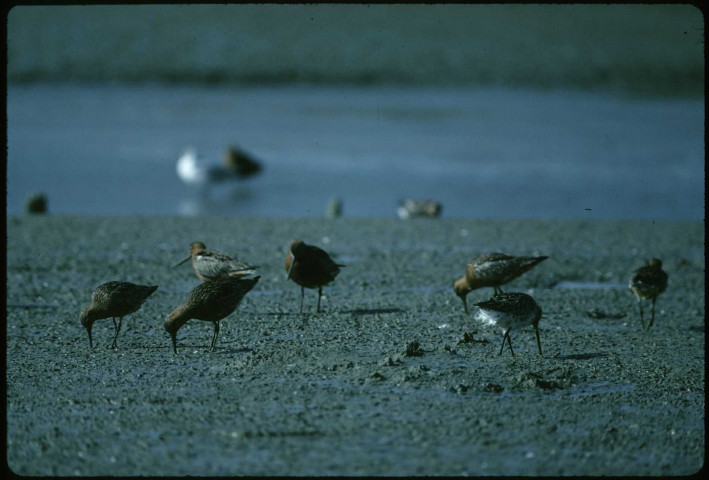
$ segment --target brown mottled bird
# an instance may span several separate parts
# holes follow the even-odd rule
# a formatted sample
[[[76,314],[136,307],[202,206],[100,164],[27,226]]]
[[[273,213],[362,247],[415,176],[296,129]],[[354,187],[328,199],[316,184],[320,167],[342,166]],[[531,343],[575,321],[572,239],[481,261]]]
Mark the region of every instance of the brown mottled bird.
[[[242,299],[254,286],[260,280],[260,276],[252,278],[227,277],[203,283],[196,287],[182,304],[170,313],[164,322],[164,328],[171,336],[175,355],[177,351],[177,344],[176,335],[179,329],[190,319],[214,322],[214,331],[210,349],[214,350],[220,327],[220,321],[235,311]]]
[[[541,318],[542,310],[531,296],[517,292],[501,292],[488,300],[474,304],[480,308],[476,318],[487,324],[500,326],[503,330],[503,340],[498,356],[501,355],[506,339],[512,355],[514,355],[509,334],[512,328],[520,328],[531,324],[535,331],[540,357],[542,353],[538,325]]]
[[[158,287],[138,285],[126,282],[112,281],[101,285],[93,292],[91,305],[81,312],[80,319],[81,323],[87,330],[91,349],[93,348],[92,337],[92,325],[97,320],[112,317],[115,332],[111,348],[117,348],[117,339],[122,323],[122,318],[127,315],[136,312],[144,302]],[[119,322],[114,321],[119,316]]]
[[[301,240],[294,240],[290,245],[288,253],[285,260],[285,269],[287,273],[287,278],[292,280],[296,283],[301,286],[301,298],[300,311],[302,314],[303,308],[304,288],[318,288],[318,295],[317,312],[320,312],[320,303],[322,292],[322,286],[328,284],[335,279],[344,265],[336,264],[325,251],[315,246],[308,245]]]
[[[633,274],[629,283],[629,288],[636,297],[639,307],[642,326],[648,330],[654,324],[655,308],[655,303],[658,296],[666,290],[668,281],[668,275],[662,268],[662,260],[655,258],[649,260],[648,265],[638,268]],[[652,302],[652,311],[650,321],[646,328],[644,320],[641,299],[650,299]]]
[[[465,275],[456,281],[454,285],[454,292],[462,299],[466,314],[468,311],[466,297],[470,291],[483,287],[493,287],[495,295],[502,292],[500,286],[509,282],[526,272],[542,261],[548,258],[548,256],[526,257],[518,257],[496,252],[484,254],[472,259],[466,267]]]
[[[245,263],[229,255],[219,251],[206,248],[205,244],[201,242],[193,242],[190,246],[190,255],[172,267],[174,268],[181,265],[191,259],[194,272],[202,281],[211,281],[219,278],[236,277],[240,277],[256,273],[255,267]]]

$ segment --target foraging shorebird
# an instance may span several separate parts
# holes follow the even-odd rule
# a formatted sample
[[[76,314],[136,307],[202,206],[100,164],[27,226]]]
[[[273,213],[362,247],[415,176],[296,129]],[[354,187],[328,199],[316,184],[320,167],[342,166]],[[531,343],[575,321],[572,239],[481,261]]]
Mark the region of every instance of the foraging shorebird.
[[[431,200],[423,200],[405,199],[399,201],[399,205],[397,209],[397,215],[402,219],[408,219],[414,217],[427,217],[434,218],[440,216],[442,205],[438,202]]]
[[[86,328],[91,348],[93,348],[92,335],[92,325],[97,320],[111,317],[114,325],[114,336],[111,348],[117,348],[117,339],[122,323],[122,318],[127,315],[136,312],[144,302],[158,287],[138,285],[126,282],[112,281],[101,285],[93,292],[91,305],[81,312],[80,318],[81,324]],[[119,317],[120,322],[116,323],[115,317]]]
[[[288,253],[285,260],[285,269],[287,273],[287,278],[292,280],[296,283],[301,286],[301,298],[300,311],[302,314],[303,308],[304,288],[314,289],[318,287],[318,295],[317,312],[320,312],[320,303],[322,292],[322,286],[329,284],[339,273],[341,268],[346,265],[337,264],[331,259],[328,253],[318,247],[305,244],[302,240],[295,240],[290,244]]]
[[[502,327],[504,333],[501,347],[498,356],[501,355],[506,339],[513,357],[514,356],[509,333],[512,328],[520,328],[531,324],[535,331],[540,357],[542,352],[538,327],[542,311],[532,297],[526,294],[517,292],[502,292],[488,300],[474,304],[480,308],[475,318],[486,324]]]
[[[668,279],[668,275],[662,268],[662,260],[655,258],[649,260],[648,265],[638,268],[633,274],[629,283],[629,290],[636,296],[640,312],[641,323],[644,329],[648,330],[654,324],[655,308],[655,303],[658,296],[666,290]],[[652,311],[650,321],[646,328],[644,320],[642,305],[642,299],[650,299],[652,303]]]
[[[462,299],[466,314],[468,311],[466,297],[470,291],[483,287],[493,287],[495,295],[502,292],[500,286],[509,282],[526,272],[542,261],[548,258],[548,256],[526,257],[516,257],[497,252],[493,252],[473,258],[466,267],[465,275],[456,281],[454,285],[454,292]]]
[[[236,277],[241,277],[256,273],[255,267],[240,261],[238,259],[217,250],[207,249],[204,243],[200,242],[194,242],[190,244],[190,255],[173,266],[173,268],[181,265],[191,259],[194,272],[202,281],[212,281],[219,278]]]
[[[179,329],[190,319],[214,322],[214,330],[210,350],[214,351],[220,328],[220,321],[235,311],[242,299],[254,286],[260,280],[259,276],[252,278],[246,278],[230,277],[202,283],[192,291],[184,302],[170,313],[164,322],[164,328],[171,336],[174,352],[177,353],[177,341],[176,336]]]

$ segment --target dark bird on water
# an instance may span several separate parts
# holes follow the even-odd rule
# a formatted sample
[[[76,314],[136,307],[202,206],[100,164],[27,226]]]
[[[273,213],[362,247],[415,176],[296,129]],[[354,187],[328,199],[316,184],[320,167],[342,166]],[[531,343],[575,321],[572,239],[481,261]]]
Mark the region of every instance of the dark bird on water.
[[[242,178],[246,178],[254,175],[258,173],[263,169],[260,163],[248,153],[236,147],[232,146],[227,149],[227,150],[224,156],[224,163],[226,167],[232,170],[237,177]]]
[[[94,321],[111,317],[114,325],[114,336],[111,348],[117,348],[117,339],[122,323],[122,318],[127,315],[136,312],[144,302],[158,287],[132,284],[127,282],[112,281],[101,285],[93,292],[91,305],[81,312],[80,318],[81,324],[86,328],[91,348],[93,348],[92,337],[92,328]],[[120,318],[117,324],[115,317]]]
[[[177,353],[177,341],[176,336],[179,329],[190,319],[214,322],[214,330],[210,350],[214,351],[220,328],[220,321],[235,311],[242,299],[254,286],[260,280],[260,276],[252,278],[229,277],[206,282],[201,284],[192,291],[184,302],[170,313],[164,322],[164,328],[171,336],[174,352]]]
[[[454,285],[455,294],[462,300],[466,314],[468,311],[466,297],[472,290],[484,287],[493,287],[495,295],[502,292],[500,286],[513,280],[532,268],[542,261],[548,258],[548,256],[525,257],[518,257],[496,252],[484,254],[472,259],[466,267],[465,275],[456,281]]]
[[[666,290],[668,282],[668,275],[662,268],[662,260],[655,258],[649,260],[648,265],[638,268],[633,274],[629,283],[629,290],[636,296],[640,312],[641,321],[643,328],[648,330],[654,324],[655,310],[655,303],[658,296]],[[645,324],[642,306],[642,299],[650,299],[652,303],[651,318],[647,326]]]
[[[296,283],[301,286],[301,296],[300,313],[303,311],[304,288],[314,289],[318,288],[318,300],[316,312],[320,312],[320,303],[322,292],[322,287],[332,282],[339,273],[341,268],[345,265],[335,263],[330,257],[327,252],[318,247],[309,245],[300,240],[294,240],[290,245],[288,253],[285,260],[285,269],[287,273],[287,278],[292,280]]]

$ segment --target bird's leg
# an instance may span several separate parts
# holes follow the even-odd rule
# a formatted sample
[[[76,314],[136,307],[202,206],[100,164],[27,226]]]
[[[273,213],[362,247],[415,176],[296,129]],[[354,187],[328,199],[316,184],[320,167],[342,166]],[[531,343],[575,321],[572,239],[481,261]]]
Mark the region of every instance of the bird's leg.
[[[220,321],[216,321],[215,323],[214,321],[215,326],[214,329],[210,352],[215,350],[216,341],[219,333],[220,327]]]
[[[320,285],[318,288],[318,300],[316,312],[320,313],[320,303],[322,291],[322,287]]]
[[[303,312],[303,307],[304,291],[304,287],[301,286],[301,296],[300,311],[301,315]]]
[[[653,297],[652,300],[651,314],[651,318],[648,324],[647,328],[648,330],[651,328],[654,323],[655,310],[655,306],[656,298],[658,297]]]
[[[116,324],[115,317],[112,318],[114,325],[114,330],[115,332],[111,348],[117,348],[117,339],[122,323],[122,317],[119,318],[119,320],[118,324]]]
[[[512,355],[513,356],[515,356],[514,352],[512,348],[511,342],[511,338],[509,334],[509,331],[511,328],[510,326],[510,329],[508,329],[507,335],[507,339],[509,348]]]
[[[504,346],[506,340],[508,341],[510,350],[514,357],[514,353],[512,349],[511,342],[509,334],[511,327],[509,327],[505,332],[503,336],[503,340],[501,346],[500,351],[497,356],[501,356]]]
[[[647,329],[644,321],[643,310],[642,306],[642,302],[640,298],[638,296],[638,305],[640,314],[641,322],[643,329]]]

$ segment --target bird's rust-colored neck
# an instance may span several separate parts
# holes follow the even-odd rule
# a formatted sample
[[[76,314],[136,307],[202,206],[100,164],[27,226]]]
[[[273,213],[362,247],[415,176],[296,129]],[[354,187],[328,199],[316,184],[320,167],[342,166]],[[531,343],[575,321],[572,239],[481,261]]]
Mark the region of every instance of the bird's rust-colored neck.
[[[189,319],[189,315],[187,315],[186,309],[186,305],[180,305],[174,310],[170,313],[164,322],[164,329],[172,335],[176,333]]]
[[[464,276],[456,281],[454,285],[454,291],[459,297],[464,298],[472,289],[466,277]]]
[[[194,256],[207,249],[204,243],[200,242],[193,242],[190,246],[190,252],[191,256]]]

